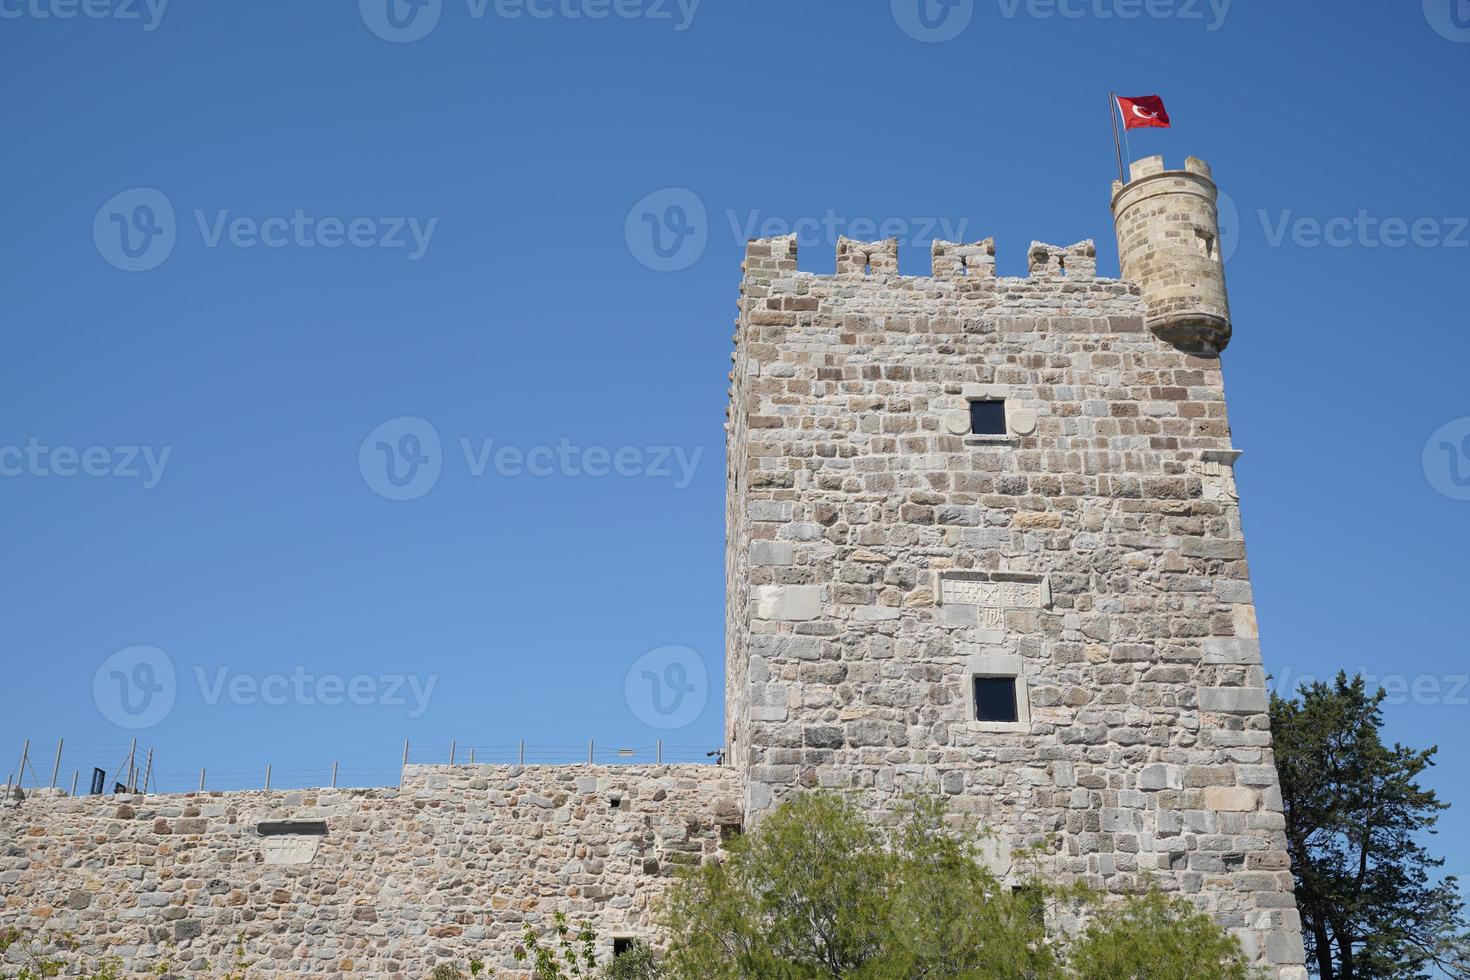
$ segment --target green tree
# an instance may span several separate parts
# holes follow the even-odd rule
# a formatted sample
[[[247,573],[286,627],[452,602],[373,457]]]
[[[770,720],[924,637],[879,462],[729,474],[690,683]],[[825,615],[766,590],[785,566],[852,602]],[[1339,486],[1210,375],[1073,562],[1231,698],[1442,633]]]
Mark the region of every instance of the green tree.
[[[1381,742],[1383,690],[1370,695],[1361,676],[1349,680],[1344,672],[1332,683],[1318,682],[1301,688],[1297,699],[1272,698],[1271,719],[1286,818],[1286,829],[1310,965],[1323,980],[1405,980],[1436,976],[1435,969],[1456,978],[1470,977],[1470,940],[1467,936],[1463,905],[1454,877],[1439,877],[1443,860],[1433,857],[1423,844],[1447,806],[1417,781],[1432,764],[1437,748],[1420,751]]]
[[[657,980],[664,975],[652,948],[642,941],[635,941],[628,950],[617,956],[604,967],[602,977],[606,980]]]
[[[1238,944],[1221,927],[1186,904],[1150,895],[1119,903],[1099,903],[1091,910],[1092,925],[1069,958],[1065,943],[1047,933],[1044,914],[1047,903],[1088,904],[1097,900],[1080,889],[1061,889],[1036,876],[1022,889],[1009,888],[980,862],[974,835],[949,827],[942,803],[928,798],[912,799],[894,828],[877,829],[851,804],[833,795],[811,794],[794,798],[769,814],[752,833],[734,843],[725,862],[703,866],[681,879],[670,892],[665,912],[671,940],[665,973],[675,980],[814,980],[821,977],[860,980],[1017,980],[1074,976],[1086,980],[1184,980],[1247,977],[1246,966]]]
[[[0,929],[0,978],[7,980],[38,980],[59,976],[79,977],[83,980],[118,980],[122,975],[122,963],[115,958],[94,959],[80,954],[77,943],[68,936],[54,940],[48,937],[31,937],[14,928]],[[9,972],[13,968],[18,970],[14,973]]]
[[[1209,918],[1181,899],[1171,899],[1156,890],[1142,896],[1131,897],[1121,904],[1100,909],[1073,952],[1070,960],[1073,975],[1079,980],[1244,980],[1252,976],[1238,942]]]

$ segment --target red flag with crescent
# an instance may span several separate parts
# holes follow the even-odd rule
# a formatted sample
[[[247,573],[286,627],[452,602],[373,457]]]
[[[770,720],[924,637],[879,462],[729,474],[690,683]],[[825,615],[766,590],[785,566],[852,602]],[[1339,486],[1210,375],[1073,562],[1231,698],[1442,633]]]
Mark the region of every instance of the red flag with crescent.
[[[1146,128],[1170,128],[1170,120],[1163,101],[1158,95],[1135,97],[1116,97],[1127,129]]]

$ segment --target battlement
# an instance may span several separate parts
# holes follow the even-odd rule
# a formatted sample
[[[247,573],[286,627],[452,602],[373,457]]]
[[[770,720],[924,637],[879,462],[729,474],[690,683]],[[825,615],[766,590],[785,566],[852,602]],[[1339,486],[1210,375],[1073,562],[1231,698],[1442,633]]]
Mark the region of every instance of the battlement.
[[[1156,155],[1133,161],[1129,166],[1129,184],[1146,178],[1172,172],[1166,169],[1165,158],[1161,155]],[[1188,156],[1185,161],[1183,172],[1196,174],[1208,178],[1212,178],[1212,172],[1208,163],[1198,157]],[[1122,181],[1115,181],[1115,186],[1122,186]]]
[[[997,279],[995,238],[991,237],[978,242],[962,243],[937,240],[932,243],[930,278],[945,280],[961,279],[992,280]],[[1033,240],[1028,251],[1028,278],[1040,279],[1075,278],[1097,279],[1096,246],[1093,240],[1083,240],[1068,246],[1058,246]],[[838,240],[835,277],[840,278],[880,278],[900,275],[898,239],[864,242],[843,237]],[[798,247],[796,235],[750,240],[743,269],[747,277],[767,277],[798,272]]]

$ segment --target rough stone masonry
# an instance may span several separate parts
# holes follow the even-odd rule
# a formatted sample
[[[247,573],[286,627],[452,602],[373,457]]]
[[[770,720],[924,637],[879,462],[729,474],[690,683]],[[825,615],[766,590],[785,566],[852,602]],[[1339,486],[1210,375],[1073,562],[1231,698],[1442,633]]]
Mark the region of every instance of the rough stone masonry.
[[[1097,278],[1094,245],[1031,245],[1026,279],[997,278],[994,243],[934,243],[932,277],[900,276],[896,242],[840,242],[834,277],[798,272],[794,238],[751,242],[746,260],[729,423],[727,736],[752,818],[800,787],[862,788],[877,809],[906,789],[937,788],[999,835],[995,869],[1007,873],[1011,849],[1040,843],[1048,849],[1048,874],[1125,892],[1146,876],[1193,899],[1238,934],[1253,958],[1282,978],[1306,977],[1238,502],[1220,359],[1231,333],[1210,168],[1195,158],[1171,172],[1158,157],[1137,162],[1112,195],[1124,279]],[[999,683],[1015,703],[997,717],[984,715],[982,686]]]
[[[141,974],[167,951],[179,972],[220,974],[242,939],[255,976],[342,975],[423,978],[439,962],[476,955],[518,977],[511,954],[526,923],[543,930],[560,910],[612,937],[651,935],[656,902],[680,864],[718,859],[722,839],[804,786],[850,791],[880,818],[903,791],[934,790],[996,834],[986,856],[998,874],[1019,874],[1011,851],[1039,843],[1046,874],[1124,893],[1146,877],[1193,900],[1236,933],[1257,963],[1282,980],[1306,978],[1239,510],[1220,362],[1231,333],[1211,172],[1196,158],[1174,172],[1158,157],[1137,162],[1112,193],[1123,279],[1097,278],[1094,246],[1031,245],[1026,279],[997,277],[994,242],[934,244],[932,276],[901,276],[895,242],[840,241],[835,276],[798,272],[794,237],[751,242],[745,263],[728,420],[726,766],[408,767],[402,789],[70,798],[40,793],[0,811],[0,926],[73,933],[89,951],[114,953]]]

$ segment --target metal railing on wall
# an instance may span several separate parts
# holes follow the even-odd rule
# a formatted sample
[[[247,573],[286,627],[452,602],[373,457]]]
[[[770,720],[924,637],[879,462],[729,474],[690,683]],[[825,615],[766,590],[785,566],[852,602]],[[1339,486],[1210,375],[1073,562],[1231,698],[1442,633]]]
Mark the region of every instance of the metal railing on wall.
[[[625,765],[715,764],[722,753],[707,746],[673,745],[661,741],[648,745],[633,747],[589,741],[585,743],[558,745],[537,745],[521,742],[512,744],[482,745],[451,743],[448,747],[428,746],[405,742],[404,765],[572,765],[576,764]]]
[[[59,740],[53,750],[24,741],[16,767],[9,772],[0,804],[16,804],[37,790],[78,795],[165,795],[221,791],[395,788],[401,784],[406,766],[537,765],[658,766],[724,763],[724,749],[656,742],[650,745],[628,746],[595,742],[560,745],[537,745],[522,741],[508,744],[462,744],[455,740],[446,746],[419,744],[406,739],[399,766],[376,768],[348,767],[335,761],[319,767],[278,768],[270,761],[253,770],[211,770],[205,767],[196,772],[162,771],[154,748],[142,746],[136,739],[124,744],[78,745]]]

